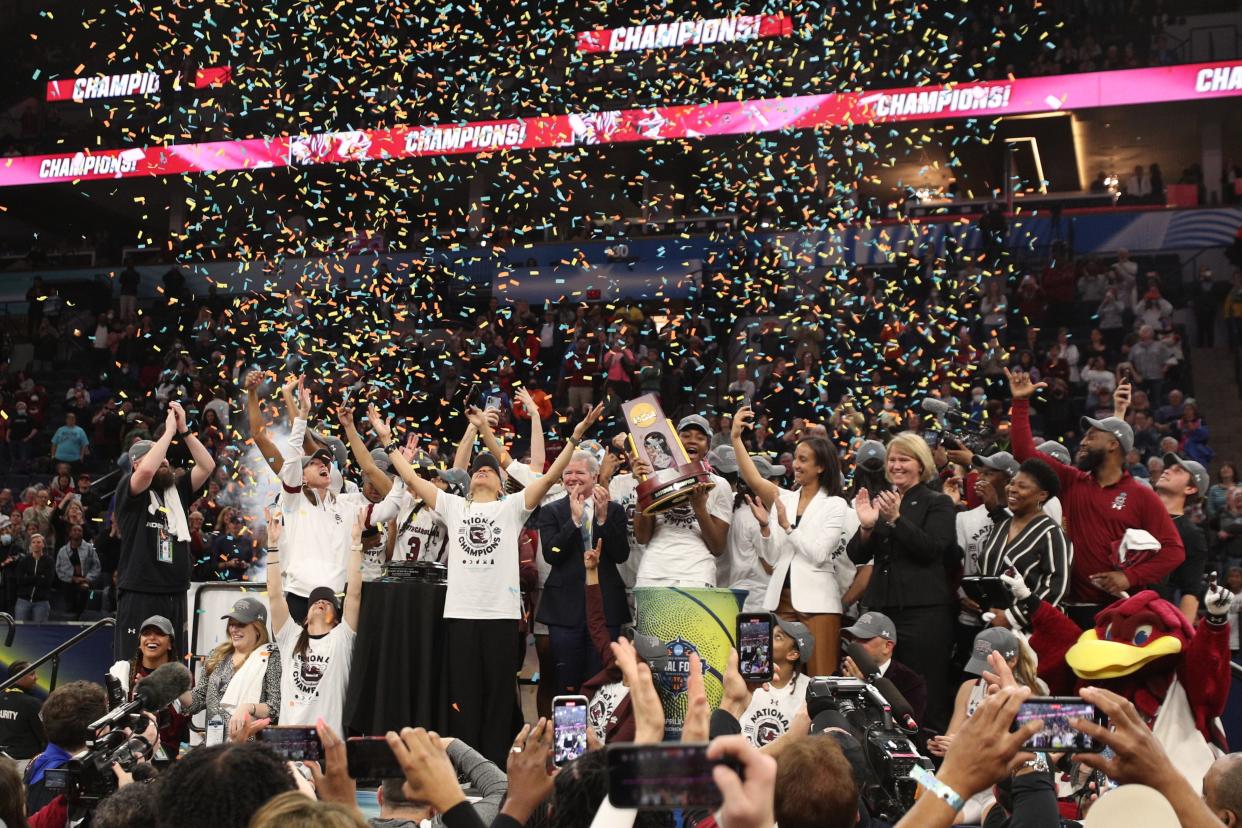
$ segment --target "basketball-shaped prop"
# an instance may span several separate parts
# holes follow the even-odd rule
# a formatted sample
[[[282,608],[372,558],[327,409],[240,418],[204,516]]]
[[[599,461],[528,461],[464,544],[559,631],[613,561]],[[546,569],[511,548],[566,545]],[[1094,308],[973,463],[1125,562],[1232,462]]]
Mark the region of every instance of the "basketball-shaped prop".
[[[679,739],[688,704],[687,685],[691,653],[697,652],[702,662],[705,692],[712,710],[719,706],[723,693],[723,678],[734,641],[737,615],[746,597],[746,592],[725,589],[664,587],[639,587],[634,590],[638,616],[636,627],[638,633],[660,639],[662,652],[659,658],[649,660],[656,689],[665,711],[665,739]]]

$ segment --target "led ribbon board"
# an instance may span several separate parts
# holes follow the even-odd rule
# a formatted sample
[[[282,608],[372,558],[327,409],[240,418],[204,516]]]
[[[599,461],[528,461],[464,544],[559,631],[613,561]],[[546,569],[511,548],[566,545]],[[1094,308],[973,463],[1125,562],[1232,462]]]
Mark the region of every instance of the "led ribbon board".
[[[865,92],[830,93],[792,97],[569,114],[441,126],[400,126],[396,128],[184,144],[92,152],[0,158],[0,186],[247,170],[308,165],[393,160],[414,157],[645,141],[654,141],[910,121],[991,117],[1101,107],[1242,96],[1242,60],[1212,63]]]

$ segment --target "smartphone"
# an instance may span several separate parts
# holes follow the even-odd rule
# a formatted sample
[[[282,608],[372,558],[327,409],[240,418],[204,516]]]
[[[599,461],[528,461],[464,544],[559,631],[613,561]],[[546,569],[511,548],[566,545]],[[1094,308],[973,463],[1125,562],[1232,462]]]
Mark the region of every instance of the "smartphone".
[[[485,410],[490,409],[499,411],[501,407],[501,398],[498,396],[487,396],[485,403]]]
[[[553,716],[554,762],[557,767],[562,766],[576,759],[587,751],[588,699],[581,695],[556,696],[552,702]]]
[[[259,731],[257,739],[270,747],[283,759],[289,761],[310,761],[323,762],[323,748],[314,726],[273,726]]]
[[[1070,726],[1070,719],[1074,718],[1092,721],[1105,728],[1108,724],[1107,717],[1092,704],[1077,697],[1032,697],[1022,704],[1011,728],[1015,730],[1024,723],[1034,720],[1042,720],[1043,728],[1024,744],[1022,749],[1026,751],[1062,751],[1078,753],[1096,753],[1104,750],[1106,746]]]
[[[349,775],[356,780],[377,783],[386,779],[403,779],[405,775],[385,738],[378,736],[352,737],[346,740],[346,752]]]
[[[937,431],[928,431],[923,433],[923,438],[928,447],[933,450],[939,447],[941,439],[941,433]]]
[[[707,743],[669,743],[638,745],[628,744],[609,745],[606,749],[609,801],[616,808],[663,810],[697,808],[714,810],[722,804],[722,798],[711,774],[716,764],[726,764],[740,774],[740,766],[732,759],[716,761],[707,759]]]
[[[770,613],[739,613],[736,622],[736,640],[738,645],[739,669],[743,679],[749,683],[760,683],[773,679],[773,633],[774,619]]]

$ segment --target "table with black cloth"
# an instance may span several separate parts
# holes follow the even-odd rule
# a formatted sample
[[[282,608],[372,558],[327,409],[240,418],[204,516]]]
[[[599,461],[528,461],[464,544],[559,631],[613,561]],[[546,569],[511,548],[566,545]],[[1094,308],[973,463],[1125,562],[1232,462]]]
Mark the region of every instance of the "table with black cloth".
[[[349,732],[364,735],[382,735],[390,730],[399,732],[402,727],[422,727],[448,736],[450,704],[444,612],[446,585],[426,582],[377,582],[363,583],[359,622],[343,721]]]

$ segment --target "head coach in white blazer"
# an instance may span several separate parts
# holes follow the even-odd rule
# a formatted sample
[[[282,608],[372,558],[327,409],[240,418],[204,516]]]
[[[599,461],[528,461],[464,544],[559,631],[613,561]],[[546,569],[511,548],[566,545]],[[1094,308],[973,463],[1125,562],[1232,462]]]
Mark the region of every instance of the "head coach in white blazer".
[[[831,675],[838,666],[838,647],[842,609],[857,598],[866,583],[856,580],[856,569],[845,554],[845,547],[858,525],[851,508],[842,496],[843,484],[837,455],[830,443],[822,437],[805,437],[796,444],[792,465],[795,490],[783,489],[765,479],[746,450],[741,437],[754,418],[750,407],[742,406],[734,417],[731,435],[741,477],[755,494],[754,510],[760,525],[760,554],[773,569],[762,606],[780,617],[804,623],[814,635],[816,646],[807,670],[810,675]]]

